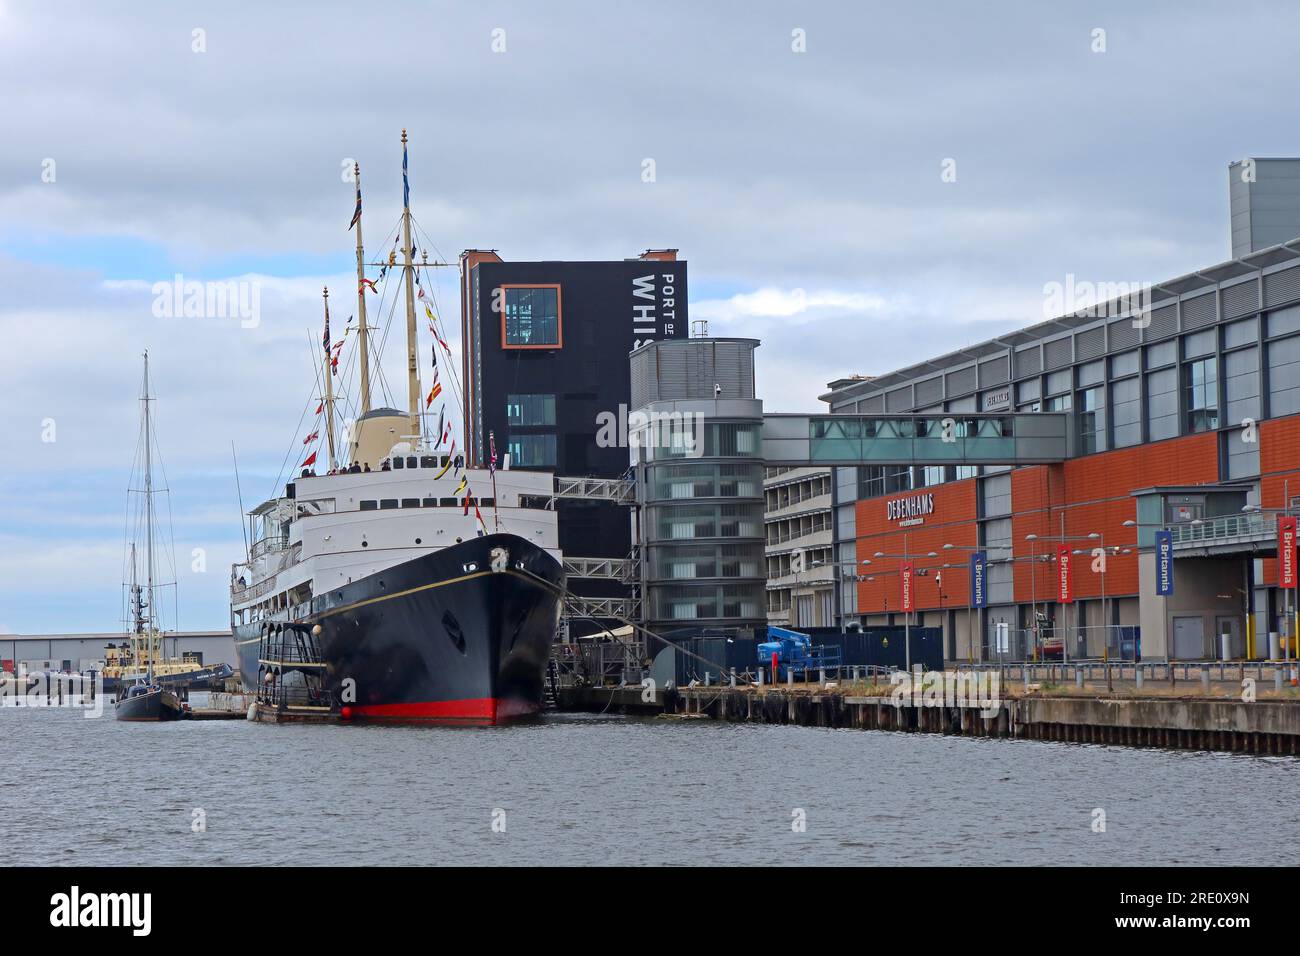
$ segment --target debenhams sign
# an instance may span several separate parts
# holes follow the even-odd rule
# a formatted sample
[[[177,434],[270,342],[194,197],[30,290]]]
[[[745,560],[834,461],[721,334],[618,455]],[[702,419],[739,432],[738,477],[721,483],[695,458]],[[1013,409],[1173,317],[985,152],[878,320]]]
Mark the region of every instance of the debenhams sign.
[[[887,501],[887,519],[892,522],[898,522],[906,525],[923,523],[925,516],[931,514],[934,510],[934,497],[932,493],[928,493]]]

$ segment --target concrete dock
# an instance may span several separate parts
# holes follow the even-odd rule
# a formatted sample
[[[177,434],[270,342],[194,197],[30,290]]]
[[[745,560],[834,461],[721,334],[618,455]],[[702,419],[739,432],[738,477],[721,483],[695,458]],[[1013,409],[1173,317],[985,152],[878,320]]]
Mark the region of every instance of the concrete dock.
[[[1287,755],[1300,753],[1300,698],[1238,700],[1224,697],[1153,695],[1114,695],[1011,689],[996,699],[964,704],[893,697],[879,685],[812,687],[683,687],[666,695],[668,712],[706,716],[718,720],[838,728],[884,730],[1170,748]]]

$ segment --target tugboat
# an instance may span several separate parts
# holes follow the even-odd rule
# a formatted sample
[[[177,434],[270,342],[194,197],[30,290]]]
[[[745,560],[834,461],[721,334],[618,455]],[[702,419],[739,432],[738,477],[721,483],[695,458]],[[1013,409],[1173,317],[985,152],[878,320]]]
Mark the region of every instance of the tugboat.
[[[565,584],[550,473],[498,468],[494,436],[486,469],[467,467],[444,402],[434,405],[445,389],[463,409],[447,337],[431,306],[434,290],[427,270],[447,264],[417,259],[407,180],[407,136],[402,132],[404,205],[387,259],[367,264],[362,246],[359,167],[355,211],[358,323],[331,342],[328,288],[324,292],[323,383],[314,421],[306,430],[300,474],[252,512],[248,556],[231,569],[232,624],[245,688],[269,699],[329,700],[343,719],[362,721],[456,721],[491,724],[540,711],[550,648],[557,634]],[[385,296],[384,280],[398,277],[405,292],[408,409],[371,408],[367,295]],[[353,331],[360,385],[356,418],[336,455],[333,381],[344,342]],[[419,379],[416,300],[428,319],[433,361],[431,387],[426,398]],[[307,664],[298,644],[309,639],[312,646]]]
[[[148,352],[144,356],[142,403],[141,447],[143,458],[139,473],[143,480],[143,488],[130,489],[144,496],[138,517],[144,526],[138,529],[144,538],[146,579],[144,585],[138,584],[137,575],[136,544],[130,546],[130,578],[128,594],[129,640],[131,671],[120,679],[115,709],[116,719],[126,721],[161,721],[182,719],[188,715],[188,707],[175,692],[162,686],[155,678],[155,663],[162,659],[163,636],[159,628],[155,611],[155,557],[154,553],[155,521],[154,496],[159,493],[153,486],[152,462],[154,454],[150,406]]]

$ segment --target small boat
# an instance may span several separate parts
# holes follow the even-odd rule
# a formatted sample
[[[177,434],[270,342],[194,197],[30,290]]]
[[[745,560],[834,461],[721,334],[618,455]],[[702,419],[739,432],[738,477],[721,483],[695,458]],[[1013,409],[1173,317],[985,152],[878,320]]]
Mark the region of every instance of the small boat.
[[[163,654],[163,634],[158,624],[155,603],[156,581],[154,496],[160,492],[153,487],[152,465],[154,440],[150,411],[148,352],[144,356],[144,369],[142,393],[142,488],[132,488],[144,496],[137,516],[145,546],[145,584],[139,584],[135,543],[130,546],[130,575],[128,597],[129,662],[123,661],[126,676],[119,682],[115,713],[117,719],[127,721],[160,721],[181,719],[189,715],[189,709],[176,692],[163,686],[156,675],[156,667],[166,663]]]
[[[127,688],[124,695],[116,701],[115,715],[118,720],[129,721],[166,721],[183,719],[189,715],[188,708],[174,692],[155,683],[147,683],[142,681]]]

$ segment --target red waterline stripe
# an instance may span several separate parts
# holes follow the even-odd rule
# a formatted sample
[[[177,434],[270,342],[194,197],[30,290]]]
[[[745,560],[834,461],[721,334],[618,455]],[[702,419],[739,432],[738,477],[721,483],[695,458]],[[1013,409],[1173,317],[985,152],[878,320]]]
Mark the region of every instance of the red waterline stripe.
[[[496,720],[499,702],[495,697],[446,701],[344,706],[341,713],[345,717],[367,717],[397,719],[477,719]]]

